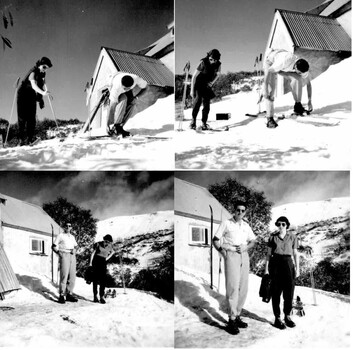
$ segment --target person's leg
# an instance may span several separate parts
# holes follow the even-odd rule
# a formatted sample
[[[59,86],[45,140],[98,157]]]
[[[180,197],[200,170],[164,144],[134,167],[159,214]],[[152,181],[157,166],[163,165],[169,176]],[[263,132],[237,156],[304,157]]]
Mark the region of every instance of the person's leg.
[[[288,259],[286,263],[286,275],[284,279],[283,294],[284,303],[284,307],[283,310],[285,315],[290,315],[292,310],[294,292],[295,284],[295,273],[293,261]]]
[[[98,285],[97,281],[93,281],[93,293],[94,301],[98,301],[97,295],[98,293]]]
[[[69,275],[70,261],[70,259],[69,254],[61,252],[60,255],[59,261],[60,267],[60,276],[59,291],[60,295],[65,295],[66,291],[67,283]]]
[[[192,122],[196,124],[196,119],[199,112],[200,107],[202,102],[202,96],[199,90],[197,89],[195,89],[195,94],[193,103],[192,116],[193,120]]]
[[[69,294],[72,294],[75,286],[76,274],[76,258],[75,254],[66,254],[70,257],[69,270],[69,278],[67,284],[67,290]]]
[[[302,98],[302,89],[303,87],[302,80],[300,79],[291,78],[290,81],[290,85],[293,98],[296,103],[299,102],[301,102]]]
[[[114,125],[123,123],[126,110],[128,103],[128,98],[126,94],[126,93],[119,95],[118,104],[117,102],[116,107],[114,113]]]
[[[202,119],[202,123],[205,124],[207,123],[209,113],[210,109],[210,98],[205,96],[203,98],[203,102]]]
[[[239,298],[237,308],[237,316],[239,316],[245,303],[248,291],[248,287],[249,267],[249,257],[247,252],[243,252],[245,253],[239,254],[241,259],[240,270],[239,294]]]
[[[233,252],[228,251],[227,256],[225,262],[225,268],[226,290],[226,296],[228,301],[229,307],[229,315],[230,319],[235,319],[237,315],[238,309],[239,295],[240,273],[240,265],[241,263],[240,254]]]

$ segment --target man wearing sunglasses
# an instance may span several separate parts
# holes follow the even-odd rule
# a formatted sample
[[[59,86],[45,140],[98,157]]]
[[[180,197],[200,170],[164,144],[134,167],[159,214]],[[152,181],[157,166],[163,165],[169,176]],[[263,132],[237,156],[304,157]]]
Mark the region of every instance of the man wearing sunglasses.
[[[264,98],[266,107],[267,125],[268,128],[274,128],[278,125],[273,118],[274,114],[274,99],[277,82],[277,76],[278,74],[284,77],[284,79],[288,81],[293,98],[295,102],[294,109],[294,113],[302,116],[305,110],[301,103],[302,97],[302,90],[305,85],[307,86],[308,106],[307,110],[311,112],[313,108],[311,100],[312,94],[312,89],[309,72],[309,64],[306,60],[298,58],[297,56],[290,52],[283,50],[275,50],[271,49],[267,55],[264,64],[264,82],[262,95],[259,102]]]
[[[299,257],[297,251],[298,244],[296,235],[288,232],[290,225],[289,221],[286,216],[282,216],[277,219],[275,224],[280,230],[271,236],[268,243],[268,251],[265,266],[265,275],[269,274],[271,278],[271,288],[272,306],[275,319],[274,326],[280,329],[291,328],[295,327],[295,323],[291,319],[290,315],[292,310],[292,306],[295,286],[295,278],[299,276]],[[283,301],[284,323],[281,321],[280,298],[283,293]]]
[[[77,298],[72,295],[75,284],[76,274],[76,251],[77,243],[74,236],[71,233],[72,227],[71,223],[68,223],[64,232],[59,234],[56,238],[53,244],[52,248],[54,252],[58,254],[59,258],[60,277],[59,292],[60,294],[58,302],[63,304],[67,301],[72,302],[78,302]]]
[[[227,328],[228,332],[234,335],[239,333],[239,328],[247,328],[248,324],[241,320],[240,315],[246,299],[248,290],[249,262],[248,250],[254,246],[256,238],[250,226],[244,219],[246,212],[247,204],[242,201],[237,201],[235,205],[235,213],[232,219],[222,221],[213,239],[213,243],[216,249],[221,253],[225,260],[226,295],[229,306],[229,320]]]

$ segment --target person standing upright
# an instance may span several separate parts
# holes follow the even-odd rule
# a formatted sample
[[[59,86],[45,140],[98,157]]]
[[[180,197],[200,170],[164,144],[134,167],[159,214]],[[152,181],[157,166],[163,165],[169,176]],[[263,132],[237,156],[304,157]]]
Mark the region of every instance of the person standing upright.
[[[248,250],[254,246],[256,237],[248,223],[244,221],[247,205],[244,201],[237,201],[235,205],[236,210],[233,218],[222,221],[213,239],[213,243],[216,249],[221,253],[225,260],[226,295],[229,306],[229,320],[227,330],[234,335],[239,333],[239,328],[247,328],[248,324],[240,319],[241,312],[246,300],[248,289],[249,261]]]
[[[213,49],[208,52],[206,57],[201,60],[192,77],[190,95],[193,99],[192,121],[190,125],[190,129],[196,129],[196,120],[201,104],[203,104],[202,117],[202,130],[206,130],[209,129],[207,122],[210,109],[210,101],[215,95],[212,89],[212,87],[218,78],[221,72],[220,52],[216,49]]]
[[[64,232],[59,234],[56,238],[53,244],[52,248],[54,252],[58,254],[59,258],[60,277],[59,292],[60,294],[58,302],[61,303],[65,303],[65,301],[74,302],[78,302],[77,298],[73,296],[73,292],[75,284],[76,274],[76,251],[77,243],[75,237],[71,233],[72,227],[71,223],[68,223]]]

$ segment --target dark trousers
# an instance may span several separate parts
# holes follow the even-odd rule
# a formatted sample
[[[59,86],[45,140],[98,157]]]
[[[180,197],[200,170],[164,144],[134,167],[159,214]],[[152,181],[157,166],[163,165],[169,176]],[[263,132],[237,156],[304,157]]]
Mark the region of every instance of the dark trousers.
[[[105,257],[95,256],[92,263],[93,277],[93,291],[94,297],[96,297],[98,293],[98,285],[100,286],[99,289],[99,295],[101,298],[104,296],[106,283],[106,273],[107,265]]]
[[[283,298],[284,302],[283,307],[283,311],[285,315],[290,315],[292,309],[292,305],[295,285],[295,270],[293,262],[291,256],[274,254],[271,258],[269,264],[269,271],[271,279],[271,287],[272,305],[274,316],[279,318],[281,313],[280,308],[280,302],[281,294],[283,294]]]
[[[195,94],[192,113],[192,117],[194,122],[196,122],[196,120],[201,104],[203,104],[202,117],[202,122],[205,123],[207,122],[210,109],[210,101],[211,99],[206,89],[195,89]]]
[[[29,142],[33,141],[34,137],[36,122],[36,95],[31,93],[22,93],[19,91],[17,99],[18,126],[19,128],[19,138],[23,141],[28,137]]]

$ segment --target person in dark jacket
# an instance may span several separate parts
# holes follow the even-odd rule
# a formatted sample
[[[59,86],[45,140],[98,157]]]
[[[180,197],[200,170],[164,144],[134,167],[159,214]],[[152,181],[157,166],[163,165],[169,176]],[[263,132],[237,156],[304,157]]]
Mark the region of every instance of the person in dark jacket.
[[[295,323],[291,320],[290,316],[292,309],[293,299],[295,284],[295,278],[299,276],[299,260],[297,250],[298,244],[296,235],[287,231],[290,226],[289,220],[284,216],[282,216],[277,219],[275,224],[279,229],[279,231],[271,236],[268,243],[268,251],[265,266],[265,275],[269,274],[271,278],[271,287],[272,307],[275,318],[274,327],[285,330],[286,326],[291,328],[295,327]],[[281,321],[280,300],[282,293],[283,295],[283,301],[284,323]]]
[[[34,67],[30,69],[30,70],[22,81],[18,90],[17,99],[17,107],[19,131],[20,145],[31,144],[35,139],[34,137],[36,121],[36,105],[38,101],[40,109],[44,108],[44,103],[43,96],[47,96],[51,94],[47,89],[45,83],[45,78],[47,69],[53,67],[50,59],[46,57],[43,57],[37,61]]]
[[[112,236],[108,234],[103,237],[103,241],[98,242],[94,244],[93,249],[90,260],[90,265],[92,268],[92,276],[93,288],[94,302],[99,302],[105,304],[104,294],[105,290],[106,282],[107,266],[107,262],[115,253],[112,243],[113,241]],[[100,298],[98,301],[97,293],[98,295],[98,285],[100,286],[99,291]]]
[[[202,118],[202,130],[206,130],[209,129],[207,122],[210,109],[210,101],[215,95],[212,89],[212,87],[220,75],[221,70],[220,53],[217,49],[213,49],[206,54],[208,55],[201,60],[192,77],[190,95],[193,99],[192,121],[190,125],[190,129],[196,129],[196,119],[202,103],[203,103]]]

